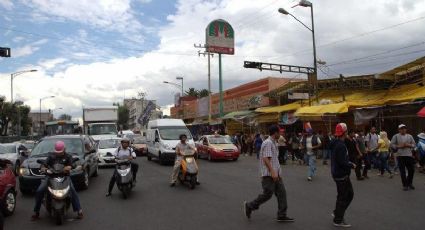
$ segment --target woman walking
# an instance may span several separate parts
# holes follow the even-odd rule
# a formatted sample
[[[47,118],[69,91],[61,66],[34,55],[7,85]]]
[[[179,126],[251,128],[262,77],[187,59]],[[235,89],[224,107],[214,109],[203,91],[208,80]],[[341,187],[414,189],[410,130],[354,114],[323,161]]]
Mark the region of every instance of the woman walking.
[[[385,171],[386,171],[390,174],[390,178],[394,177],[393,176],[388,164],[389,156],[390,140],[389,140],[386,132],[385,131],[381,131],[380,133],[380,137],[378,141],[378,148],[380,164],[380,176],[384,176]]]

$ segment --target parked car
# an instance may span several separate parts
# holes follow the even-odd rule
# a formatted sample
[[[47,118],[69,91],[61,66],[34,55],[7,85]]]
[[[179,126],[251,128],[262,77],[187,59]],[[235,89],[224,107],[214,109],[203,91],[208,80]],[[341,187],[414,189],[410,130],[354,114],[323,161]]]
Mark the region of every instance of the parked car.
[[[19,168],[22,162],[27,158],[28,158],[29,152],[27,148],[22,144],[18,143],[10,143],[8,144],[0,144],[0,158],[7,159],[11,161],[12,165],[15,175],[18,175],[19,171]]]
[[[116,137],[118,138],[112,138],[100,139],[98,143],[98,152],[99,166],[110,166],[115,165],[115,159],[112,154],[120,146],[121,138]]]
[[[11,170],[12,161],[5,159],[0,159],[0,211],[4,216],[8,216],[13,214],[15,210],[16,206],[16,198],[17,194],[16,187],[16,178],[12,169]]]
[[[133,139],[132,146],[135,152],[138,156],[146,156],[147,154],[147,141],[145,137],[141,136],[137,136]]]
[[[229,139],[224,136],[220,135],[207,135],[200,138],[200,140],[195,144],[198,150],[198,154],[199,158],[205,158],[211,161],[214,160],[234,160],[234,161],[238,160],[240,153],[236,145],[233,144]]]
[[[93,176],[97,176],[98,172],[98,155],[95,146],[95,141],[90,137],[86,135],[61,135],[59,136],[53,136],[42,138],[34,148],[29,158],[23,162],[19,171],[19,185],[21,193],[28,193],[34,191],[38,188],[40,181],[44,176],[40,171],[41,166],[37,162],[38,159],[46,159],[48,155],[54,153],[54,146],[57,141],[63,141],[65,144],[66,152],[78,160],[71,171],[71,180],[78,189],[87,189],[89,186],[89,179]]]
[[[34,147],[36,143],[35,141],[29,140],[24,140],[26,141],[22,141],[14,142],[20,144],[21,144],[26,147],[29,153],[31,152]]]

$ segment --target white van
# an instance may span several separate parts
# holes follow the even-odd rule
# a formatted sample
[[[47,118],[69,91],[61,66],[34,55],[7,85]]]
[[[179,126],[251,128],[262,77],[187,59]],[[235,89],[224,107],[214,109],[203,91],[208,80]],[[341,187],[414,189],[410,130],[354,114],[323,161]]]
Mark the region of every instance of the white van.
[[[181,119],[159,119],[157,120],[153,120],[148,123],[148,127],[146,132],[147,140],[147,150],[148,152],[147,157],[149,161],[152,160],[153,157],[158,159],[160,164],[163,164],[167,162],[173,162],[175,159],[175,148],[179,141],[179,136],[182,134],[187,134],[187,139],[189,144],[194,145],[193,138],[189,130]]]

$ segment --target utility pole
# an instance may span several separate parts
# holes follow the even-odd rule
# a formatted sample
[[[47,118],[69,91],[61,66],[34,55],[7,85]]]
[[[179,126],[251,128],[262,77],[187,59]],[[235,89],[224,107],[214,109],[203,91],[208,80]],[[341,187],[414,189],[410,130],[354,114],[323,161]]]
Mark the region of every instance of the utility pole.
[[[204,55],[203,56],[205,57],[207,54],[208,58],[208,93],[209,102],[208,111],[208,119],[209,123],[211,122],[212,112],[212,105],[211,88],[211,77],[210,58],[213,57],[214,54],[209,52],[204,52],[198,51],[198,56]],[[204,45],[199,44],[199,45],[194,44],[194,47],[197,48],[206,48],[206,46]]]

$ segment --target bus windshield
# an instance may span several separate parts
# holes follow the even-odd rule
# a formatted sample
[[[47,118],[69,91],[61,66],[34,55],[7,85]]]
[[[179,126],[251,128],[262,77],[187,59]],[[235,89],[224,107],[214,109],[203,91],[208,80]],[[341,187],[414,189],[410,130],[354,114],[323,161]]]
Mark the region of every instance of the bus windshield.
[[[112,135],[116,135],[118,134],[117,129],[115,124],[93,124],[88,127],[90,127],[89,132],[90,135],[106,135],[110,134]]]

